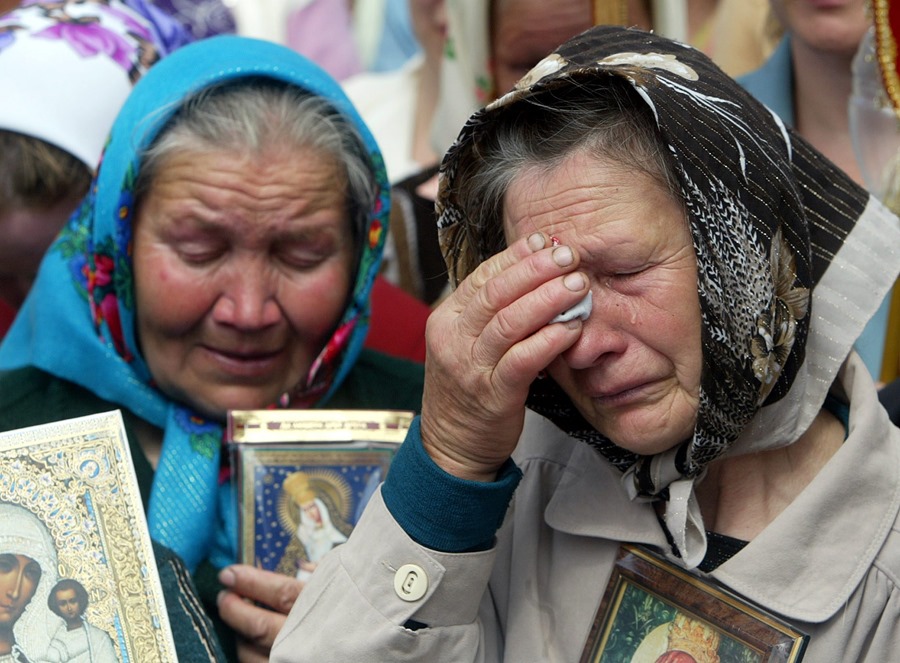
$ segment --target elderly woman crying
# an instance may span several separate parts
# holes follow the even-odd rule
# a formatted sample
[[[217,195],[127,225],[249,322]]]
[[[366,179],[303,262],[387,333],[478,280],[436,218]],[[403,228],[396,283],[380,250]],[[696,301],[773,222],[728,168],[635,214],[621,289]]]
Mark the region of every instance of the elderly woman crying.
[[[227,410],[274,406],[420,409],[422,382],[421,366],[362,349],[370,316],[369,294],[379,267],[389,211],[389,190],[377,145],[335,82],[313,64],[285,47],[237,37],[217,37],[184,47],[137,85],[117,118],[92,190],[50,250],[22,312],[0,349],[0,427],[11,428],[117,408],[123,410],[138,478],[144,492],[152,538],[175,551],[189,567],[212,615],[221,615],[241,637],[241,656],[265,655],[288,607],[277,600],[301,589],[296,580],[245,567],[231,568],[221,579],[239,594],[223,594],[217,610],[218,570],[237,561],[236,509],[221,451],[222,426]]]
[[[600,660],[582,655],[622,545],[639,544],[699,579],[710,579],[810,636],[805,661],[891,660],[900,645],[900,543],[896,536],[900,498],[900,431],[891,425],[853,343],[900,269],[899,221],[696,50],[641,31],[600,26],[567,41],[501,98],[472,116],[443,160],[438,208],[445,255],[457,286],[430,318],[423,411],[348,542],[325,559],[301,595],[272,650],[274,661],[357,660],[556,661]],[[551,322],[591,293],[591,314]]]

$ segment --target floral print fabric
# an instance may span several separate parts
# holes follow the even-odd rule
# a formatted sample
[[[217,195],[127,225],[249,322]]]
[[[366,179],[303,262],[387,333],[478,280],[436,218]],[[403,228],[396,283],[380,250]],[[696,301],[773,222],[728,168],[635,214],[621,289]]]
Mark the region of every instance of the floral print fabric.
[[[0,128],[38,138],[68,152],[82,161],[93,172],[114,119],[135,82],[158,60],[190,41],[189,35],[176,21],[142,0],[65,0],[53,2],[27,2],[0,17],[0,78],[11,102],[0,105]]]

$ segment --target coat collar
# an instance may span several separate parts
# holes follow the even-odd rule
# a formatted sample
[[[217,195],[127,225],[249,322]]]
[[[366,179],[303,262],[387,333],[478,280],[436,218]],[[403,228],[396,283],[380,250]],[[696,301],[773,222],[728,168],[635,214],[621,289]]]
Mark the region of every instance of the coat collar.
[[[837,380],[850,399],[850,431],[846,442],[798,498],[741,552],[711,573],[711,577],[766,609],[791,619],[816,623],[828,620],[839,610],[872,567],[900,512],[900,429],[892,426],[861,360],[852,354]],[[650,503],[629,500],[622,484],[622,475],[587,445],[571,439],[546,420],[531,414],[534,434],[548,447],[564,448],[568,454],[559,483],[544,512],[545,523],[553,529],[573,535],[649,545],[668,553],[669,546]]]
[[[892,426],[861,360],[854,353],[843,367],[838,380],[850,399],[850,432],[844,444],[795,501],[740,553],[714,571],[712,576],[752,600],[787,617],[815,623],[830,619],[845,603],[873,565],[889,533],[895,526],[900,508],[900,429]]]
[[[516,460],[520,465],[529,460],[532,448],[546,462],[563,464],[564,468],[559,482],[548,503],[544,513],[546,523],[552,529],[574,535],[645,544],[668,550],[668,543],[651,504],[646,501],[631,501],[624,490],[622,474],[598,454],[592,447],[567,435],[547,419],[528,410],[525,429],[528,433],[524,448],[517,451]],[[528,443],[532,439],[536,443],[533,447]]]

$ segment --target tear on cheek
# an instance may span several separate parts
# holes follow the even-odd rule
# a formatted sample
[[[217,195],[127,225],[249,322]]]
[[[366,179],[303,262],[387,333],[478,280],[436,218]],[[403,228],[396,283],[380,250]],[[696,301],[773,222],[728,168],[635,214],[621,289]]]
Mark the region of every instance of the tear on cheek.
[[[566,322],[577,318],[583,321],[587,320],[592,310],[592,292],[589,290],[585,297],[574,306],[559,314],[550,321],[550,324],[561,322]]]

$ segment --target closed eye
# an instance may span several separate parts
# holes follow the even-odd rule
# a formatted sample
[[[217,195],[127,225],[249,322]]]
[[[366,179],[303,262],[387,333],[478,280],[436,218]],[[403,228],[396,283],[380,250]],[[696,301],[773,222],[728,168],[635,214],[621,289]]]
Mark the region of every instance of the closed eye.
[[[313,269],[324,262],[330,256],[315,252],[292,251],[279,253],[278,259],[289,268],[301,271],[305,271]]]
[[[308,271],[316,268],[327,261],[338,253],[340,248],[339,243],[332,237],[326,234],[322,234],[315,237],[299,241],[279,242],[274,252],[274,257],[291,270]]]
[[[36,562],[32,561],[26,567],[25,571],[25,575],[33,582],[37,584],[41,578],[42,572],[40,565]]]
[[[190,243],[179,244],[176,248],[177,253],[184,262],[190,265],[201,266],[215,261],[225,254],[227,247],[217,242],[188,242]]]
[[[614,278],[621,279],[625,279],[625,280],[639,276],[646,272],[648,268],[647,267],[631,271],[619,271],[614,274]]]

